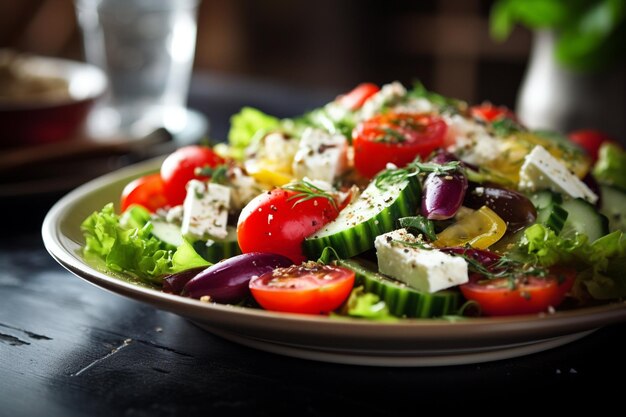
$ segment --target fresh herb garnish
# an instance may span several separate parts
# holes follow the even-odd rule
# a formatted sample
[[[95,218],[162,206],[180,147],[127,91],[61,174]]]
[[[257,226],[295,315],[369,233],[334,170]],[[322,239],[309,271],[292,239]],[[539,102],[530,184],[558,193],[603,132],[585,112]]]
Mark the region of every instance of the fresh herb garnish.
[[[282,187],[283,189],[296,192],[296,194],[288,198],[287,201],[297,199],[294,204],[293,207],[300,203],[317,198],[323,198],[328,200],[333,207],[338,211],[337,203],[333,195],[305,180],[301,180],[296,182],[288,184]]]
[[[506,117],[493,121],[490,126],[496,136],[503,137],[507,137],[513,134],[520,132],[526,131],[526,129],[520,124],[514,120]]]
[[[384,188],[385,185],[391,185],[399,183],[413,176],[420,174],[426,174],[433,173],[436,175],[450,175],[464,169],[459,161],[452,161],[441,164],[430,162],[421,162],[417,159],[403,168],[395,168],[382,171],[375,179],[375,185],[379,188]]]
[[[424,234],[430,241],[435,241],[437,237],[435,232],[434,223],[430,220],[423,216],[419,215],[418,216],[406,217],[401,218],[398,220],[401,227],[410,230],[416,230],[420,233]]]
[[[409,98],[424,98],[439,107],[440,113],[453,115],[464,112],[467,108],[467,103],[457,99],[449,98],[439,94],[427,90],[423,84],[419,81],[415,81],[411,90],[408,91],[407,96]]]
[[[201,167],[196,169],[194,173],[197,176],[210,177],[212,183],[225,184],[228,182],[228,171],[229,167],[226,163],[215,167],[208,166]]]
[[[379,142],[390,143],[401,143],[406,141],[405,136],[401,133],[393,129],[388,127],[380,128],[384,133],[382,136],[376,137],[375,141]]]

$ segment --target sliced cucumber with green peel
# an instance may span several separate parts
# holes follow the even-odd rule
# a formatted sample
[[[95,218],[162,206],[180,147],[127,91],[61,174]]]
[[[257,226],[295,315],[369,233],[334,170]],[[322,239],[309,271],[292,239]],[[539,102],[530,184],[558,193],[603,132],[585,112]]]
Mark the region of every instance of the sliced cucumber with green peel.
[[[223,239],[201,240],[194,241],[192,245],[195,251],[203,258],[211,263],[215,263],[223,259],[237,255],[241,253],[237,240],[236,228],[232,226],[227,226],[227,236]],[[174,249],[181,245],[184,239],[179,225],[159,220],[152,220],[153,227],[152,232],[154,236]]]
[[[590,243],[609,233],[608,222],[607,217],[599,212],[596,207],[583,199],[578,198],[564,201],[562,206],[568,213],[567,219],[559,236],[568,237],[573,236],[576,232],[587,235]]]
[[[378,295],[386,304],[391,314],[399,317],[420,318],[428,318],[456,314],[460,303],[460,296],[458,292],[450,290],[445,290],[432,293],[425,293],[417,291],[400,282],[376,272],[376,265],[363,260],[349,259],[342,259],[337,261],[337,265],[353,270],[356,277],[356,285],[362,285],[365,291]]]
[[[311,259],[318,259],[326,246],[334,247],[340,258],[349,258],[373,248],[375,237],[396,229],[396,222],[399,218],[415,215],[420,201],[421,190],[417,177],[413,176],[395,183],[378,186],[375,180],[371,182],[358,199],[343,209],[337,218],[311,236],[305,239],[303,246],[305,254]]]
[[[151,220],[152,226],[152,230],[151,232],[153,236],[175,249],[182,244],[184,240],[181,232],[181,228],[179,225],[160,220]]]
[[[197,253],[206,260],[212,263],[216,263],[224,259],[241,254],[242,253],[237,241],[237,235],[236,228],[232,226],[227,226],[227,235],[224,239],[206,240],[200,240],[193,242],[193,246]]]
[[[601,187],[602,202],[601,213],[605,215],[608,219],[610,232],[620,230],[626,233],[626,192],[611,186],[603,185]]]
[[[537,211],[537,223],[543,224],[552,229],[557,235],[561,232],[568,217],[568,213],[562,206],[562,199],[561,195],[550,191],[544,190],[531,195],[530,198],[534,205]]]

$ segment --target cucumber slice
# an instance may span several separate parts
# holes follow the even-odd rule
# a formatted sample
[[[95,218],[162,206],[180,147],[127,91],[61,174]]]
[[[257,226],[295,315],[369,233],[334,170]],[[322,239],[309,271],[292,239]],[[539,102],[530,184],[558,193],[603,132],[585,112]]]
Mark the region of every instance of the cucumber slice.
[[[227,226],[227,235],[224,239],[206,240],[199,240],[194,242],[193,246],[197,253],[206,260],[212,263],[216,263],[224,259],[241,254],[242,253],[237,241],[237,235],[236,228],[232,226]]]
[[[561,232],[568,217],[568,212],[561,206],[562,202],[562,198],[560,194],[545,190],[531,195],[530,198],[537,210],[537,223],[543,224],[552,229],[557,235]]]
[[[204,240],[193,241],[192,246],[200,256],[211,263],[215,263],[223,259],[237,255],[241,253],[237,240],[236,228],[232,226],[227,226],[227,235],[224,239]],[[152,221],[153,226],[152,233],[154,236],[174,249],[181,245],[184,240],[180,226],[173,223],[157,220]]]
[[[563,202],[562,207],[568,212],[567,220],[564,225],[560,235],[564,237],[569,237],[576,233],[581,233],[587,235],[590,243],[607,234],[609,230],[607,217],[599,212],[596,207],[583,199],[578,198],[569,200]]]
[[[325,247],[329,246],[333,247],[341,258],[349,258],[373,248],[376,236],[386,233],[395,229],[397,220],[402,217],[415,215],[420,199],[421,191],[418,179],[414,176],[393,184],[384,185],[380,188],[376,185],[376,181],[372,181],[357,200],[344,208],[336,219],[311,236],[305,239],[303,246],[305,254],[311,259],[317,259]]]
[[[408,287],[404,284],[379,273],[375,272],[376,265],[363,260],[349,259],[337,260],[337,264],[354,271],[356,276],[356,285],[362,285],[365,291],[378,295],[386,304],[391,314],[399,317],[422,318],[440,317],[445,315],[456,314],[459,308],[460,296],[457,291],[445,290],[432,293],[423,293]]]
[[[608,218],[610,232],[620,230],[626,233],[626,193],[614,187],[605,185],[601,185],[602,205],[600,212]]]
[[[160,220],[152,220],[151,222],[153,227],[151,232],[153,236],[165,243],[174,249],[183,244],[183,238],[180,226],[175,224]]]

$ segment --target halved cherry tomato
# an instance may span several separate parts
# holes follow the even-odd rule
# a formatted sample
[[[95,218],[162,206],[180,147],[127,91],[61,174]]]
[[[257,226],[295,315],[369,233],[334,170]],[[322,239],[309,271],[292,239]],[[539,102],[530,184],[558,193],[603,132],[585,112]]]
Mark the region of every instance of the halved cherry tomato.
[[[254,298],[263,308],[273,311],[315,314],[327,313],[336,309],[347,299],[354,285],[355,272],[342,267],[316,264],[310,265],[306,264],[283,268],[279,268],[273,271],[252,279],[249,283],[249,287]]]
[[[571,141],[583,148],[592,159],[594,163],[597,161],[599,148],[605,142],[614,142],[616,141],[604,133],[596,130],[585,129],[587,130],[579,130],[571,132],[568,136]]]
[[[121,211],[125,211],[130,205],[135,204],[141,205],[153,213],[158,209],[168,205],[168,201],[164,194],[164,186],[160,174],[156,173],[141,177],[131,182],[124,187],[121,197]]]
[[[482,120],[486,122],[492,122],[499,119],[503,118],[507,118],[511,119],[516,120],[516,116],[514,114],[511,110],[504,106],[495,106],[490,103],[486,102],[480,105],[470,107],[470,113],[472,117]]]
[[[359,124],[353,131],[354,159],[355,167],[360,174],[366,177],[371,178],[384,169],[387,163],[392,163],[400,167],[404,166],[413,161],[417,156],[426,157],[433,151],[443,145],[446,136],[447,126],[443,120],[435,116],[426,115],[388,112],[383,114],[379,114]]]
[[[361,107],[364,103],[369,98],[380,90],[378,86],[372,83],[361,83],[356,87],[352,90],[346,94],[338,97],[336,101],[341,105],[346,108],[351,110],[355,110]]]
[[[257,196],[243,209],[238,221],[237,234],[239,245],[243,253],[252,252],[265,252],[281,254],[288,257],[295,263],[299,263],[305,260],[301,246],[305,238],[336,218],[339,212],[338,203],[334,204],[328,199],[321,197],[316,197],[306,200],[306,196],[299,196],[297,192],[278,188]]]
[[[196,175],[196,169],[199,168],[209,167],[213,168],[226,162],[209,147],[196,145],[190,145],[179,149],[168,156],[164,161],[161,167],[161,176],[163,180],[165,196],[172,207],[182,204],[186,195],[186,185],[191,179],[206,178]]]
[[[556,308],[561,304],[573,285],[576,273],[572,268],[555,267],[550,269],[550,273],[547,277],[529,276],[521,276],[514,279],[512,288],[510,278],[486,279],[479,274],[471,274],[469,283],[459,286],[465,298],[478,302],[484,315],[499,316],[537,313],[546,311],[551,307]]]

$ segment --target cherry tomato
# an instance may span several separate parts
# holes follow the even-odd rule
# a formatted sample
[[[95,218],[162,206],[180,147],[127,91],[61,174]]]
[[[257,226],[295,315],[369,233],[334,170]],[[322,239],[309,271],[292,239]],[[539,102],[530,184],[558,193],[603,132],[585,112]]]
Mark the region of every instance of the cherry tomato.
[[[400,167],[404,166],[413,161],[416,156],[427,157],[430,153],[444,144],[447,130],[447,124],[437,116],[388,112],[390,113],[379,114],[359,124],[353,131],[354,159],[355,167],[360,174],[366,177],[371,178],[385,168],[386,164],[390,162]]]
[[[322,197],[315,197],[305,201],[303,196],[299,196],[297,192],[278,188],[255,197],[243,210],[238,221],[237,235],[239,245],[243,253],[252,252],[266,252],[280,254],[289,258],[296,264],[306,260],[301,247],[303,240],[337,217],[338,212],[337,203],[333,204],[330,200]]]
[[[614,142],[614,140],[604,133],[596,130],[578,130],[573,132],[569,133],[569,139],[583,148],[592,159],[593,162],[597,161],[599,148],[605,141]]]
[[[164,207],[168,205],[168,201],[164,194],[164,186],[160,174],[156,173],[139,178],[131,182],[124,187],[121,197],[121,210],[125,211],[130,205],[135,204],[141,205],[153,213],[159,208]]]
[[[346,94],[338,97],[336,101],[344,107],[351,110],[355,110],[360,108],[364,103],[369,98],[380,90],[378,86],[372,83],[362,83]]]
[[[511,288],[511,282],[508,278],[486,279],[479,274],[473,274],[470,278],[470,282],[459,287],[466,299],[478,302],[484,315],[499,316],[537,313],[547,311],[549,307],[558,307],[572,287],[576,273],[574,269],[568,268],[554,268],[550,269],[550,273],[547,277],[525,276],[514,279],[513,283],[515,287]]]
[[[172,207],[182,204],[186,195],[186,185],[191,179],[206,178],[196,175],[196,169],[199,168],[209,167],[213,168],[225,162],[221,157],[216,154],[213,150],[204,146],[193,145],[182,147],[171,154],[165,159],[161,167],[161,176],[163,180],[165,196]]]
[[[354,285],[355,272],[342,267],[316,264],[310,265],[304,264],[285,268],[280,268],[252,279],[249,283],[249,287],[254,298],[263,308],[273,311],[315,314],[327,313],[336,309],[347,299]]]
[[[511,110],[504,106],[495,106],[487,102],[480,105],[470,107],[470,113],[472,117],[482,120],[486,122],[492,122],[499,119],[504,118],[509,118],[515,120],[517,119],[514,114]]]

